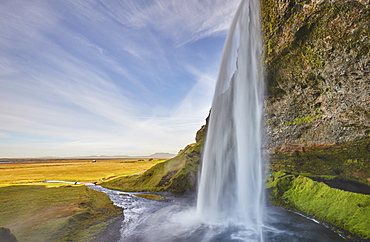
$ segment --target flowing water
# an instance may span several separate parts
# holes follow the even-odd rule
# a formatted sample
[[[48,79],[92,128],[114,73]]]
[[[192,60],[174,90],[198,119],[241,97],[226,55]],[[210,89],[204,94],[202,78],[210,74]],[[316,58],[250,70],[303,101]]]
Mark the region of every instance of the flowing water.
[[[182,196],[178,197],[169,193],[160,193],[168,199],[165,201],[154,201],[135,196],[134,193],[125,192],[123,196],[121,191],[112,190],[91,184],[86,184],[89,188],[106,193],[115,204],[123,209],[124,220],[116,233],[120,233],[120,242],[203,242],[207,242],[220,241],[225,242],[234,241],[256,241],[250,238],[250,232],[245,227],[237,224],[228,224],[217,222],[205,222],[198,216],[195,208],[196,198],[191,196]],[[268,206],[265,213],[266,221],[262,229],[265,241],[278,242],[294,241],[305,242],[327,242],[346,241],[329,229],[315,221],[277,207]],[[104,241],[115,241],[108,238],[104,238]]]
[[[226,41],[219,74],[214,96],[203,157],[197,204],[197,213],[207,223],[222,223],[226,225],[230,224],[244,229],[250,240],[261,241],[262,237],[264,203],[263,194],[264,189],[263,178],[263,170],[264,166],[261,151],[261,124],[263,100],[263,81],[261,69],[261,54],[262,44],[260,32],[259,0],[246,0],[241,2],[233,21]]]
[[[153,201],[138,197],[131,193],[122,196],[119,192],[92,185],[87,186],[108,194],[113,202],[124,209],[124,219],[121,229],[121,241],[264,241],[342,241],[343,239],[325,227],[311,220],[275,207],[265,205],[264,196],[263,170],[264,166],[261,151],[262,128],[261,124],[263,96],[263,85],[261,67],[261,52],[262,44],[260,34],[259,0],[242,0],[231,26],[225,45],[210,118],[202,162],[199,190],[197,197],[176,197],[170,194],[164,194],[169,199],[165,202]]]

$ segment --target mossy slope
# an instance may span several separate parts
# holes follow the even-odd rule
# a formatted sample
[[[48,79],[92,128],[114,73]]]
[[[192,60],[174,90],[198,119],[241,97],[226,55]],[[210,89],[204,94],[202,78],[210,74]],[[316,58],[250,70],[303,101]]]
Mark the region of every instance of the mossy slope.
[[[168,191],[182,193],[188,191],[195,191],[200,160],[201,152],[203,146],[206,129],[205,125],[197,132],[196,139],[197,142],[187,146],[184,150],[180,151],[177,156],[165,162],[158,164],[141,174],[130,176],[125,176],[100,183],[103,187],[124,191],[149,191],[153,192]]]
[[[47,188],[43,186],[21,185],[0,188],[0,227],[9,228],[13,235],[20,241],[89,241],[98,233],[102,231],[108,225],[110,220],[122,214],[122,210],[112,204],[108,196],[100,192],[95,191],[83,186],[70,186],[55,188]]]
[[[329,223],[336,226],[335,230],[339,232],[343,232],[336,227],[338,227],[358,236],[362,239],[370,239],[370,195],[361,194],[344,191],[338,189],[332,188],[321,182],[317,182],[307,177],[302,176],[288,175],[283,172],[274,173],[274,178],[269,179],[268,185],[273,203],[291,210],[303,212],[312,217]],[[348,235],[347,233],[347,238],[356,239]]]

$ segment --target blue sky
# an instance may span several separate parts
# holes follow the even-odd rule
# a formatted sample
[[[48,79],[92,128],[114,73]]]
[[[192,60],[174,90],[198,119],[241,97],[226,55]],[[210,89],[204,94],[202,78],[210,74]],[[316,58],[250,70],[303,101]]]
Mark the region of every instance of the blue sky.
[[[58,1],[40,0],[1,0],[0,8],[0,157],[22,157],[104,155],[145,155],[157,152],[167,152],[176,153],[188,144],[194,142],[195,132],[204,124],[210,108],[224,41],[239,0],[122,0],[118,1],[102,0],[62,0]]]

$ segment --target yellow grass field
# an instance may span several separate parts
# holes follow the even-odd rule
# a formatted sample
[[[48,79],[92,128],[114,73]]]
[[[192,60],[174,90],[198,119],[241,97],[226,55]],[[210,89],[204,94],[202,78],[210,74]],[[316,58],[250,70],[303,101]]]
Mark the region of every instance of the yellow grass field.
[[[40,183],[46,180],[52,180],[82,182],[97,182],[119,176],[134,174],[148,169],[156,164],[165,161],[161,160],[152,161],[148,160],[108,159],[97,159],[95,163],[91,160],[25,160],[8,162],[0,159],[0,229],[3,227],[9,229],[14,236],[20,241],[92,241],[98,233],[105,231],[106,226],[119,216],[122,216],[122,210],[112,204],[107,195],[88,188],[83,185],[48,183]],[[3,239],[0,232],[0,242]]]
[[[40,160],[26,161],[7,163],[0,163],[0,186],[40,182],[47,180],[78,181],[76,182],[97,182],[118,176],[134,174],[148,169],[156,164],[165,161],[163,160],[156,161],[142,160],[112,159],[103,159],[94,161],[90,160]]]

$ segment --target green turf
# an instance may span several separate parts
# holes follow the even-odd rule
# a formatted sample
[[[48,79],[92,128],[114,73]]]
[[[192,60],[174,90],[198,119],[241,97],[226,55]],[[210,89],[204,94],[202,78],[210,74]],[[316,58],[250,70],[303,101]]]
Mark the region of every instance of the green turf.
[[[273,203],[289,209],[301,211],[309,215],[344,229],[358,236],[363,239],[370,239],[370,195],[359,194],[332,188],[324,183],[314,181],[308,177],[293,175],[285,175],[283,171],[273,174],[273,178],[269,178],[268,187],[271,191],[271,196]]]
[[[84,186],[68,186],[56,188],[48,188],[43,186],[21,185],[0,188],[0,227],[9,228],[12,234],[20,241],[85,241],[93,237],[103,229],[106,221],[122,214],[122,210],[112,204],[108,197],[104,194],[90,189]]]

